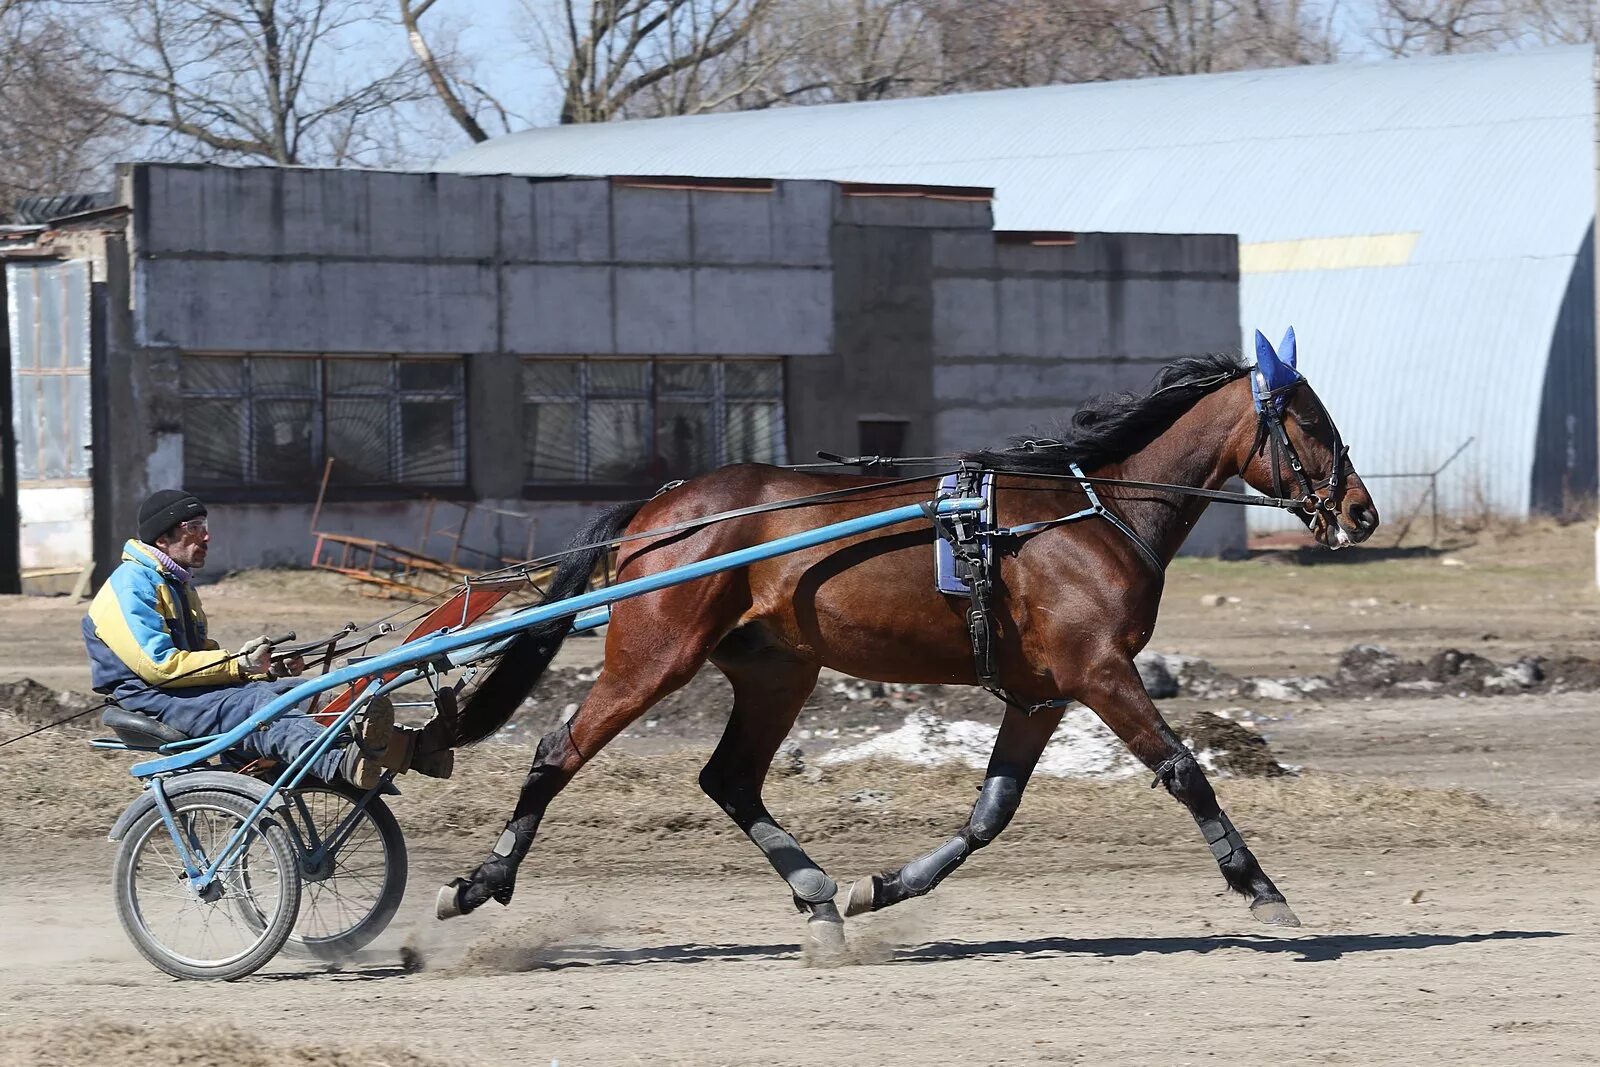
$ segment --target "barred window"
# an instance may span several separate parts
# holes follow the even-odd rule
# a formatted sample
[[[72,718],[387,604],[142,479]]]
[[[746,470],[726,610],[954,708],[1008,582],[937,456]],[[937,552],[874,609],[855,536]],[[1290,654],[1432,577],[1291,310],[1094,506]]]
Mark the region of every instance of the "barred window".
[[[774,463],[786,462],[781,360],[713,360],[596,358],[570,359],[537,357],[524,360],[523,377],[525,481],[532,486],[571,484],[637,484],[695,475],[727,463],[750,461]]]
[[[185,355],[182,360],[185,480],[196,487],[303,487],[319,480],[326,460],[332,458],[331,483],[352,486],[459,486],[466,481],[464,372],[461,358],[374,357],[246,355]]]

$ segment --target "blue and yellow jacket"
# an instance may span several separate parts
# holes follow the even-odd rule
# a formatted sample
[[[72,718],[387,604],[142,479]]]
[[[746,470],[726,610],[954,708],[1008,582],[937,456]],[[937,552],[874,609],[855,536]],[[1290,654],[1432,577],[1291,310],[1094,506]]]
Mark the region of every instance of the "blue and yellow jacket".
[[[166,572],[146,544],[130,539],[123,547],[122,562],[95,596],[82,626],[91,666],[92,688],[106,694],[124,682],[134,680],[165,687],[181,687],[235,684],[253,679],[242,660],[235,659],[207,636],[207,621],[195,589]]]

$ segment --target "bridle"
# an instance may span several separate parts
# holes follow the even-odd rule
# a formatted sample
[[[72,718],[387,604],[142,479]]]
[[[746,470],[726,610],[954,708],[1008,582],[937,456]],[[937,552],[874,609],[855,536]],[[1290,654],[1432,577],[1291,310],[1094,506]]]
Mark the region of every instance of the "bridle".
[[[1321,400],[1312,392],[1312,399],[1333,434],[1331,468],[1326,478],[1317,482],[1312,481],[1287,433],[1284,415],[1289,397],[1306,380],[1297,374],[1293,380],[1275,389],[1265,390],[1258,387],[1254,390],[1258,419],[1256,438],[1250,454],[1261,454],[1270,449],[1269,464],[1271,471],[1274,496],[1284,497],[1282,467],[1286,459],[1300,493],[1298,514],[1308,527],[1320,513],[1327,523],[1335,522],[1344,495],[1348,464],[1348,448]]]

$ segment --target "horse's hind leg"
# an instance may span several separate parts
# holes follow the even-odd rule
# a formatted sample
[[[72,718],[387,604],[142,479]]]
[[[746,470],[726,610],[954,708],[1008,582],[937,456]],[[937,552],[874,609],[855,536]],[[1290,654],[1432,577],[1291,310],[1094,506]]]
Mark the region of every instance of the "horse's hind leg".
[[[814,686],[820,667],[777,649],[765,649],[747,654],[723,647],[712,659],[732,683],[736,702],[720,742],[699,776],[700,787],[751,839],[790,888],[797,909],[808,915],[807,942],[823,951],[839,948],[843,943],[842,920],[833,901],[838,886],[765,809],[761,789],[776,752]]]
[[[1031,716],[1012,708],[1007,708],[978,797],[964,826],[952,837],[939,846],[895,870],[855,881],[846,902],[847,916],[878,910],[929,892],[976,851],[991,843],[1006,828],[1020,803],[1022,793],[1062,714],[1059,710],[1037,712]]]
[[[440,920],[472,911],[490,899],[510,903],[518,867],[531,846],[547,806],[588,760],[660,699],[690,681],[706,657],[697,641],[686,640],[663,649],[654,630],[641,626],[636,632],[647,634],[652,646],[632,655],[623,640],[607,646],[607,663],[585,701],[572,719],[550,731],[539,742],[532,765],[519,794],[514,812],[487,859],[464,878],[457,878],[442,888],[435,905]]]
[[[1157,773],[1157,781],[1190,810],[1229,887],[1249,899],[1252,916],[1269,925],[1300,926],[1300,922],[1221,808],[1202,768],[1160,715],[1145,690],[1131,659],[1110,653],[1080,683],[1080,698],[1105,722],[1140,760]]]

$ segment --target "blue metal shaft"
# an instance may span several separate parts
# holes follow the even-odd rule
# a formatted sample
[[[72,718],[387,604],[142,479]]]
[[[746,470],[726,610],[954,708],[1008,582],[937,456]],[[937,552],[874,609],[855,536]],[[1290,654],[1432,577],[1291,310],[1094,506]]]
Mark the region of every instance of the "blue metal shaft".
[[[419,663],[450,652],[526,630],[538,624],[811,547],[926,517],[922,504],[901,507],[835,523],[575,596],[559,602],[543,604],[506,617],[406,643],[379,655],[311,679],[282,694],[233,729],[198,748],[133,765],[131,771],[137,778],[177,771],[202,763],[236,745],[254,730],[311,697],[387,671]],[[979,512],[986,506],[981,497],[940,499],[936,505],[940,515]]]

